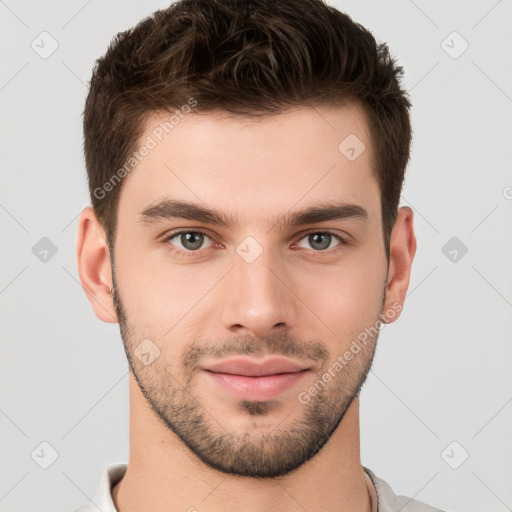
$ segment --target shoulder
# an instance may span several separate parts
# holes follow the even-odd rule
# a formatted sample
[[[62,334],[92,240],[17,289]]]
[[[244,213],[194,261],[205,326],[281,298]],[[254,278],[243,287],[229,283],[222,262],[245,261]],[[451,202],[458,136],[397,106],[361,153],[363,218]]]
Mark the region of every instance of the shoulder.
[[[103,512],[116,512],[112,497],[112,489],[115,484],[121,480],[126,472],[127,464],[115,464],[109,466],[105,469],[101,478],[95,494],[93,500],[77,508],[72,512],[98,512],[99,509]]]
[[[378,512],[445,512],[440,509],[429,505],[408,497],[395,494],[391,487],[368,468],[363,466],[364,470],[368,475],[374,484],[377,493],[378,507]]]

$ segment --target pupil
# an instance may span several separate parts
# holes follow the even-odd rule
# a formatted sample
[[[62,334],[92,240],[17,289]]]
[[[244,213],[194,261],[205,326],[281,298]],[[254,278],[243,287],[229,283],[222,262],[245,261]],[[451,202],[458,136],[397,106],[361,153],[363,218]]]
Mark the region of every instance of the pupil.
[[[328,233],[317,233],[310,235],[310,236],[313,241],[312,244],[314,248],[315,244],[321,244],[321,247],[317,247],[317,249],[324,249],[329,247],[330,243],[331,235]],[[323,238],[323,245],[322,242],[317,239],[322,238]]]
[[[189,233],[183,234],[181,237],[181,241],[184,247],[191,250],[200,248],[202,244],[202,238],[200,237],[204,236],[200,233],[191,232]],[[197,238],[194,243],[194,238],[196,238],[197,236]]]

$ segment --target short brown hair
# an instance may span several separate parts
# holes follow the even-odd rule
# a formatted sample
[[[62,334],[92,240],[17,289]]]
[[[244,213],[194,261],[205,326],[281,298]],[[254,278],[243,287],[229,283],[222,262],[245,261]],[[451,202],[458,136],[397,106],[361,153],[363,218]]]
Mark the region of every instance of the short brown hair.
[[[145,121],[151,113],[171,111],[195,99],[197,112],[224,110],[236,115],[272,115],[293,107],[320,105],[341,105],[353,100],[362,106],[368,120],[374,157],[373,170],[380,187],[383,236],[388,260],[391,231],[395,223],[406,166],[409,159],[412,132],[409,114],[410,104],[407,93],[399,87],[403,68],[396,65],[385,43],[377,43],[371,32],[322,0],[180,0],[166,9],[157,11],[127,31],[117,34],[104,56],[96,61],[84,110],[84,151],[92,205],[112,245],[115,239],[117,206],[122,185],[111,182],[115,172],[120,170],[136,147],[145,129]],[[118,173],[117,179],[124,177],[125,173]]]

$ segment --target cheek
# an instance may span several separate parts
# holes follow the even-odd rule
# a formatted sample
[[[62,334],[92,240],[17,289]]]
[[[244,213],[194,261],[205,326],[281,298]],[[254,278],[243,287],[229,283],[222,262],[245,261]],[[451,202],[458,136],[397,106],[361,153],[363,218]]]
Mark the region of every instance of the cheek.
[[[308,323],[319,323],[325,330],[325,324],[329,329],[326,334],[338,339],[356,335],[369,325],[373,325],[381,312],[383,297],[383,286],[386,272],[385,265],[373,258],[367,258],[362,252],[358,252],[350,262],[347,258],[343,263],[334,266],[318,265],[306,272],[304,269],[295,273],[295,282],[298,294],[314,315],[307,315]]]
[[[116,249],[116,279],[125,311],[132,324],[158,339],[166,335],[171,337],[174,331],[182,329],[184,325],[181,321],[186,316],[187,320],[193,317],[195,305],[209,292],[222,277],[225,271],[217,266],[187,264],[179,265],[173,264],[167,259],[164,248],[149,248],[137,245],[137,241],[125,238]]]
[[[216,295],[222,287],[220,282],[230,265],[226,262],[172,264],[163,247],[149,249],[134,238],[120,236],[116,256],[116,277],[127,316],[142,330],[156,339],[172,337],[175,332],[180,332],[189,325],[195,323],[194,319],[209,301],[198,303],[211,292]],[[306,312],[300,321],[329,337],[335,333],[336,338],[348,336],[374,322],[381,311],[386,267],[385,255],[376,245],[371,247],[368,241],[367,245],[353,248],[336,262],[323,264],[297,260],[290,266],[287,280],[298,297],[297,307]]]

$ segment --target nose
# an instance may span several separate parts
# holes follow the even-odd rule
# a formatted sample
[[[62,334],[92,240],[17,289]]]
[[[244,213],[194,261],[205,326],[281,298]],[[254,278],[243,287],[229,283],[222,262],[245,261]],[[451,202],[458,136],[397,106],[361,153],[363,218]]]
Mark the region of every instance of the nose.
[[[237,334],[251,334],[258,338],[277,332],[284,332],[294,328],[297,318],[297,294],[291,272],[287,272],[283,263],[273,251],[266,249],[253,262],[248,262],[237,254],[234,255],[233,270],[227,275],[228,279],[225,285],[225,298],[222,305],[222,322],[225,328]]]

